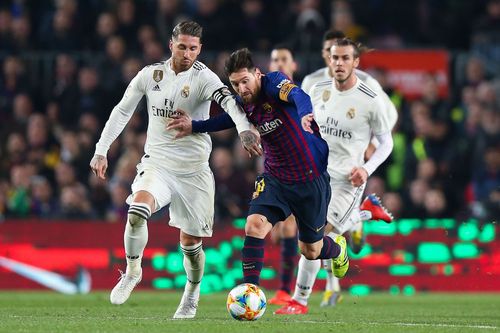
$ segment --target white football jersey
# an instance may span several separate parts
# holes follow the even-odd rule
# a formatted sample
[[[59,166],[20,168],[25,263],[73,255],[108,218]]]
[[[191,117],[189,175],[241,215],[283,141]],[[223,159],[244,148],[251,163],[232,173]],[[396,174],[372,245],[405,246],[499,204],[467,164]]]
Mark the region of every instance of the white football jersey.
[[[384,92],[382,87],[379,82],[368,73],[358,69],[355,69],[355,73],[357,77],[367,85],[370,89],[384,97],[384,101],[388,115],[390,123],[392,128],[396,123],[398,116],[397,110],[387,94]],[[324,67],[304,77],[301,87],[307,94],[311,95],[311,90],[314,84],[332,79],[329,73],[329,67]]]
[[[131,117],[138,103],[145,94],[147,100],[148,120],[147,137],[144,149],[146,154],[157,158],[164,159],[164,165],[175,172],[184,173],[199,169],[203,165],[207,165],[211,149],[211,137],[206,133],[193,134],[179,139],[174,139],[176,131],[166,129],[167,124],[178,108],[182,109],[194,120],[203,120],[208,119],[211,100],[215,100],[220,104],[223,99],[227,97],[233,98],[227,87],[223,84],[217,75],[197,60],[189,70],[176,74],[171,68],[171,58],[169,60],[144,67],[130,83],[121,101],[115,106],[96,146],[96,154],[105,156],[111,144],[121,132]]]
[[[328,143],[329,149],[328,171],[332,179],[346,181],[353,167],[358,167],[364,165],[364,153],[370,141],[372,133],[376,135],[390,132],[391,128],[385,107],[384,99],[380,94],[376,93],[358,78],[356,83],[351,89],[344,91],[337,90],[332,80],[321,82],[314,85],[311,91],[311,98],[313,106],[314,117],[319,127],[323,139]]]

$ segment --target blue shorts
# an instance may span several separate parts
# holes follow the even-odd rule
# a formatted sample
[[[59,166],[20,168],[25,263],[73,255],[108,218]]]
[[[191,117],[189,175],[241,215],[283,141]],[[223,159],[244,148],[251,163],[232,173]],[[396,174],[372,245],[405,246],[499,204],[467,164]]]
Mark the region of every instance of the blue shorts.
[[[284,220],[292,213],[295,217],[298,225],[299,235],[299,240],[306,243],[313,243],[323,238],[324,232],[324,227],[326,223],[327,210],[331,195],[331,191],[328,172],[324,172],[323,174],[312,181],[303,183],[291,184],[286,184],[281,182],[275,177],[267,174],[257,177],[255,184],[255,192],[251,201],[248,215],[257,214],[264,215],[272,225]]]

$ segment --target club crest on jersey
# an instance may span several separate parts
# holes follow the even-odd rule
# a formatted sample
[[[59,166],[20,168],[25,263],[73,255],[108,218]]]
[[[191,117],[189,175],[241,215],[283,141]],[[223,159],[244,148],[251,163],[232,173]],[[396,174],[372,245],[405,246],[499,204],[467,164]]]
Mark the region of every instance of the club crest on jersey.
[[[268,103],[264,103],[262,106],[267,113],[271,113],[273,111],[272,106]]]
[[[353,108],[351,108],[347,111],[346,116],[347,118],[352,119],[355,117],[355,109]]]
[[[154,81],[159,82],[163,79],[163,71],[161,70],[154,70],[153,75],[153,77]]]
[[[322,98],[323,102],[327,102],[330,98],[331,94],[331,91],[329,90],[324,90],[322,96]]]
[[[187,98],[189,96],[190,88],[189,86],[184,86],[181,92],[181,96],[184,98]]]

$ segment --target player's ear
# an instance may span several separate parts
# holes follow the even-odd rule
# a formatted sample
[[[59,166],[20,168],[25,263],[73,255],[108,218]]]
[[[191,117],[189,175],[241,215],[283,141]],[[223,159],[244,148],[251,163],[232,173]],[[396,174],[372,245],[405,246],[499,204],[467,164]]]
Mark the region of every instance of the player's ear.
[[[202,47],[203,44],[200,43],[198,51],[198,55],[201,53]]]
[[[357,68],[359,64],[360,60],[360,58],[358,57],[354,59],[354,63],[353,64],[354,68]]]
[[[169,40],[169,47],[170,51],[172,51],[173,43],[173,41],[171,40]]]

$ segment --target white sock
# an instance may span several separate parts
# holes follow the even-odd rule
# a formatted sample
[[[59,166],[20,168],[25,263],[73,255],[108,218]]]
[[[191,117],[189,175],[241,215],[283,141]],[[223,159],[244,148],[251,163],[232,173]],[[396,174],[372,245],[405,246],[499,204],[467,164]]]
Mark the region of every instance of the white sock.
[[[372,217],[372,213],[370,211],[366,210],[362,210],[359,212],[359,216],[362,221],[367,221],[371,219]]]
[[[323,270],[324,268],[327,273],[327,277],[326,282],[325,291],[333,291],[333,286],[331,276],[333,276],[331,264],[332,263],[331,259],[324,259],[320,262],[322,262]]]
[[[129,210],[128,218],[125,229],[124,238],[124,243],[127,263],[126,274],[136,276],[140,274],[143,252],[147,244],[148,238],[147,219],[151,216],[149,205],[141,203],[134,203],[130,205]],[[134,222],[132,226],[131,220]]]
[[[303,305],[307,305],[308,299],[310,296],[318,273],[321,266],[321,260],[310,260],[306,259],[304,255],[301,255],[299,260],[298,267],[297,279],[294,294],[292,298]]]
[[[203,275],[204,271],[205,259],[205,254],[202,247],[202,242],[194,245],[189,246],[185,246],[181,244],[181,249],[184,255],[184,261],[183,259],[184,268],[186,272],[188,281],[185,286],[185,295],[198,298],[200,290],[200,285]]]

